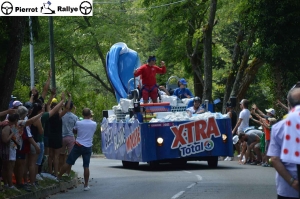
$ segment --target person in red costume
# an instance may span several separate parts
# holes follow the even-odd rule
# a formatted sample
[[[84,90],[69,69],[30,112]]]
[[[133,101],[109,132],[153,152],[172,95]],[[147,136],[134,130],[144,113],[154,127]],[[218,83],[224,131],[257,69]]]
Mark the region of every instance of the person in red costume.
[[[148,103],[149,97],[150,97],[153,103],[157,103],[158,91],[158,87],[156,83],[156,74],[162,74],[166,73],[166,69],[165,62],[161,60],[161,67],[156,66],[156,57],[154,56],[149,56],[148,61],[148,63],[141,66],[136,70],[135,69],[134,75],[135,77],[140,76],[141,76],[142,82],[143,85],[141,90],[144,103]]]

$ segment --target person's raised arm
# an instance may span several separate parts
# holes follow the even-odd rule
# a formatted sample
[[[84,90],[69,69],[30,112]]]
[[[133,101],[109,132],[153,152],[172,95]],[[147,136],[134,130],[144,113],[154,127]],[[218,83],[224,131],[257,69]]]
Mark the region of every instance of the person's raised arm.
[[[65,100],[65,94],[63,91],[61,95],[61,100],[53,109],[49,111],[49,117],[51,117],[60,110],[60,109],[63,105]]]
[[[257,104],[253,104],[252,107],[255,111],[257,111],[259,115],[263,117],[268,117],[255,105]]]
[[[34,86],[31,90],[31,94],[29,102],[30,101],[32,104],[34,101],[34,99],[37,94],[38,96],[37,90]],[[38,97],[37,95],[36,100]]]
[[[49,70],[48,74],[48,78],[45,84],[41,95],[44,100],[46,96],[50,85],[51,76],[52,76],[51,70]]]
[[[49,113],[50,111],[50,106],[53,99],[56,94],[56,88],[52,88],[51,91],[50,97],[47,102],[46,107],[46,109]]]
[[[10,109],[0,112],[0,117],[5,116],[8,114],[12,114],[17,113],[17,109]]]
[[[170,95],[170,94],[167,89],[163,86],[159,86],[159,90],[160,89],[165,92],[169,97]]]
[[[288,111],[288,107],[282,103],[279,99],[277,99],[277,103],[276,104],[283,108],[287,111]]]
[[[40,119],[40,118],[43,114],[44,112],[44,108],[43,111],[37,115],[27,120],[26,119],[25,126],[28,126],[32,124],[37,120]]]
[[[69,111],[72,98],[71,95],[71,93],[68,93],[68,101],[66,107],[64,107],[63,111],[59,113],[60,118],[61,118]]]

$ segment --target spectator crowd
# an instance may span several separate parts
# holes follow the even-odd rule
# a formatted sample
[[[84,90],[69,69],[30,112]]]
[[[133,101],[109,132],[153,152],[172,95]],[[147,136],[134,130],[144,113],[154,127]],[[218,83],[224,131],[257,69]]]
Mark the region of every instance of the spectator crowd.
[[[7,111],[0,112],[0,116],[5,118],[0,124],[0,167],[1,171],[0,180],[0,192],[5,189],[9,189],[17,191],[24,189],[29,192],[39,188],[39,181],[43,179],[42,172],[49,173],[55,180],[59,180],[57,177],[61,168],[65,163],[75,144],[75,136],[73,132],[75,126],[79,121],[78,117],[74,114],[76,109],[72,101],[72,97],[70,93],[61,93],[60,100],[54,98],[57,92],[53,88],[47,102],[45,104],[45,98],[49,89],[51,74],[50,71],[41,95],[36,88],[32,88],[30,92],[28,101],[24,103],[16,100],[11,103],[11,107]],[[86,108],[84,113],[86,119],[90,119],[92,112]],[[71,167],[63,172],[69,176]]]

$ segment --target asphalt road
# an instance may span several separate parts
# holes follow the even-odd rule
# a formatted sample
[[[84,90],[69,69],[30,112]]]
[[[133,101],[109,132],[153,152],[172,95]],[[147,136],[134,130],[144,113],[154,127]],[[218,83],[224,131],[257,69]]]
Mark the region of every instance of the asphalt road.
[[[183,170],[168,164],[160,165],[159,169],[155,170],[150,169],[148,164],[142,163],[136,170],[126,169],[122,167],[121,161],[104,159],[105,158],[91,158],[90,171],[91,172],[90,181],[91,191],[83,191],[83,185],[80,185],[76,188],[65,193],[57,194],[49,197],[53,199],[73,199],[75,198],[102,199],[193,199],[197,198],[214,199],[265,199],[276,198],[275,176],[275,172],[274,168],[248,165],[240,165],[235,161],[219,161],[219,166],[215,170],[208,167],[206,162],[188,162],[187,167]],[[78,173],[79,177],[83,177],[82,159],[78,159],[76,163],[72,169]]]

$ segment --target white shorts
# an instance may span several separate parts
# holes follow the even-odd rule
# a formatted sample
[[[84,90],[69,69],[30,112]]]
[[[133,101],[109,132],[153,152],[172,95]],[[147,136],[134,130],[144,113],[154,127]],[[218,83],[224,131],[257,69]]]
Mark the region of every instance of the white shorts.
[[[9,155],[9,160],[12,161],[16,161],[16,149],[15,149],[11,147],[10,146]]]

